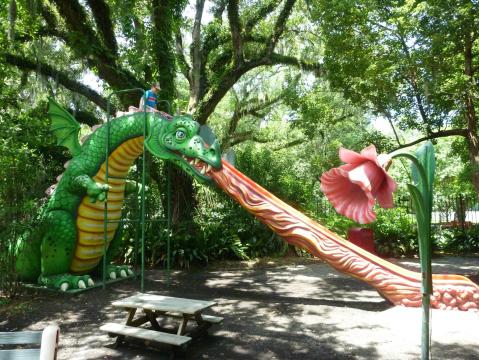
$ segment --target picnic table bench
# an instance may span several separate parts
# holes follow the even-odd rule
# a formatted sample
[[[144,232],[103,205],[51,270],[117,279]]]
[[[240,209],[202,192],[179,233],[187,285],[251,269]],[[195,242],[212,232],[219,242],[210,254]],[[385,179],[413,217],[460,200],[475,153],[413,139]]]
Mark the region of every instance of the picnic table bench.
[[[0,332],[0,360],[55,360],[57,356],[57,352],[59,336],[59,329],[57,325],[49,325],[42,331],[30,331],[8,332]],[[6,348],[9,347],[14,347],[16,346],[22,346],[22,348]]]
[[[111,336],[117,336],[116,346],[120,345],[126,337],[130,337],[165,344],[182,347],[186,346],[193,338],[205,333],[210,326],[223,322],[222,317],[201,314],[203,311],[217,304],[217,302],[172,297],[150,294],[139,293],[135,295],[112,303],[113,307],[124,309],[129,313],[125,324],[111,323],[107,323],[101,326],[100,330],[106,332]],[[172,318],[179,318],[180,322],[174,334],[166,331],[162,328],[157,320],[159,317]],[[187,327],[189,321],[194,321],[196,324],[190,332]],[[152,329],[148,329],[139,327],[146,323],[150,323]],[[138,311],[142,313],[135,319]]]

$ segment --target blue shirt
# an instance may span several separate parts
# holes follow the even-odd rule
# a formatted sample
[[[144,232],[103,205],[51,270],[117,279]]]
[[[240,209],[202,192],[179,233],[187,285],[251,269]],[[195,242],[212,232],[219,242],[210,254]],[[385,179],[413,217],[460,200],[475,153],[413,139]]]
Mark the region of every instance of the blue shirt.
[[[156,94],[151,90],[147,90],[145,94],[146,98],[146,103],[145,101],[146,106],[148,106],[156,109],[157,105],[157,94]]]

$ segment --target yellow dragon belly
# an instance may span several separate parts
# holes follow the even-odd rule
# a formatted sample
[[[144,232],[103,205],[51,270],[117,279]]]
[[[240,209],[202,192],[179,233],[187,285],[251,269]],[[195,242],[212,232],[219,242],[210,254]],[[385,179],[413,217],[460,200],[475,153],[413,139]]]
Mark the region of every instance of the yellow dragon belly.
[[[143,152],[143,137],[136,137],[125,142],[115,149],[108,158],[108,183],[106,180],[106,162],[102,164],[98,172],[93,178],[94,181],[101,184],[108,184],[110,187],[107,197],[107,243],[107,249],[118,227],[121,216],[121,211],[124,198],[125,185],[129,169],[132,165],[137,157]],[[77,231],[77,240],[76,247],[70,268],[71,272],[79,274],[90,271],[97,266],[104,252],[105,228],[104,208],[105,203],[101,202],[91,203],[87,195],[85,196],[79,206],[76,223]]]

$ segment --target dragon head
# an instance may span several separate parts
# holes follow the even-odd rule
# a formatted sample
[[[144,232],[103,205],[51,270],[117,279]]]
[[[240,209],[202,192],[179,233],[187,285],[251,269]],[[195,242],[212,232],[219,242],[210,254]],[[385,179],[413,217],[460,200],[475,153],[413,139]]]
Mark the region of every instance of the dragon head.
[[[200,135],[200,125],[188,115],[175,116],[170,120],[163,119],[153,114],[149,114],[148,129],[148,135],[144,145],[153,155],[162,159],[170,161],[201,182],[206,182],[211,180],[209,173],[213,168],[217,169],[221,168],[221,155],[219,144],[216,139],[206,139]]]

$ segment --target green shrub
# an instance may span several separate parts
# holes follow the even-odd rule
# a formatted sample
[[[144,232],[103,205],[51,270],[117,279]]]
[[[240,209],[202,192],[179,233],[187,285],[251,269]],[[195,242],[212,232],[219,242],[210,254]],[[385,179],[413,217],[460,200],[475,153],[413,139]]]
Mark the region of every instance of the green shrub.
[[[337,213],[333,210],[325,217],[318,220],[319,223],[327,228],[345,238],[347,237],[348,228],[361,226],[344,216]]]
[[[376,248],[379,254],[383,256],[399,257],[417,255],[418,253],[418,245],[416,223],[414,216],[408,213],[406,209],[402,208],[394,208],[392,209],[377,209],[377,220],[371,226],[374,232]]]
[[[463,228],[441,229],[436,236],[437,245],[440,250],[450,254],[459,254],[463,255],[470,254],[479,253],[479,226],[471,226],[473,227],[462,229]]]
[[[244,260],[249,258],[247,253],[248,245],[242,243],[241,239],[235,234],[227,233],[220,237],[216,237],[199,232],[194,235],[190,234],[188,229],[191,227],[184,223],[170,236],[170,263],[172,267],[188,268],[193,265],[203,265],[213,260],[228,259],[239,259]],[[155,239],[150,239],[147,248],[148,256],[150,265],[166,265],[168,253],[168,230],[164,228]]]

